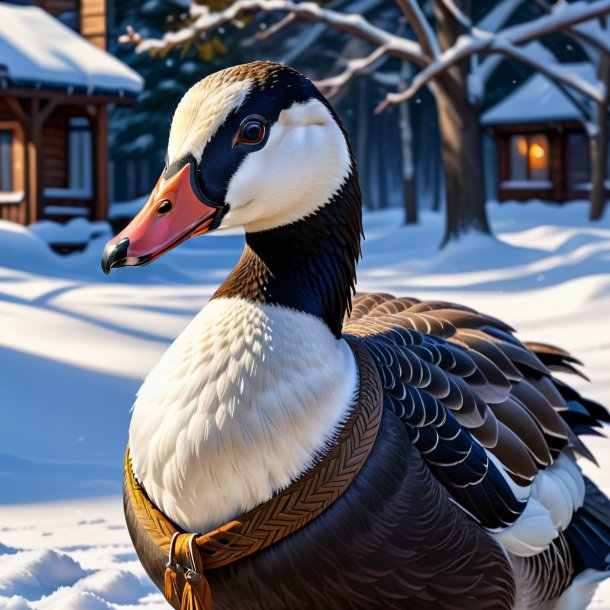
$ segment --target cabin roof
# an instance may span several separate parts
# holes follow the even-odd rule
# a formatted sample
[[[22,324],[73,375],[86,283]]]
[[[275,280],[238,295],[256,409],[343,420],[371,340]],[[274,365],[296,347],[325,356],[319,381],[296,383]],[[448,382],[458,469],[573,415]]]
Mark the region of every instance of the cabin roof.
[[[0,86],[52,89],[92,95],[134,96],[143,89],[143,80],[141,76],[112,55],[90,43],[39,7],[0,3]]]
[[[581,119],[581,115],[576,107],[550,79],[538,73],[528,78],[523,84],[501,101],[481,115],[481,124],[489,126],[500,125],[577,121]],[[596,82],[595,69],[591,63],[578,63],[560,64],[564,67],[568,68],[581,78],[592,84]],[[576,97],[583,97],[575,92]]]

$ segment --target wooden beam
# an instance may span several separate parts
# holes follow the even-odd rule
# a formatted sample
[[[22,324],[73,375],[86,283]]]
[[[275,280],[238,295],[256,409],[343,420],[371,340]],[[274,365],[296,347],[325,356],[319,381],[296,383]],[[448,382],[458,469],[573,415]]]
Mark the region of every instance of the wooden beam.
[[[60,103],[59,98],[52,98],[41,108],[36,118],[40,128],[44,125],[44,123],[53,111]]]
[[[46,90],[21,87],[9,87],[5,89],[0,89],[0,97],[7,99],[13,97],[31,99],[39,99],[44,100],[57,99],[59,104],[74,105],[79,106],[92,103],[97,105],[102,104],[134,105],[136,100],[134,95],[126,95],[122,97],[118,95],[107,94],[93,95],[88,95],[80,93],[68,94],[67,92]]]
[[[93,119],[94,159],[94,190],[93,213],[92,215],[94,220],[105,220],[108,215],[108,133],[107,110],[106,106],[99,106],[97,116]]]
[[[18,100],[18,99],[10,97],[6,97],[5,100],[10,109],[12,110],[21,124],[24,128],[28,125],[29,121],[29,117],[26,110]]]

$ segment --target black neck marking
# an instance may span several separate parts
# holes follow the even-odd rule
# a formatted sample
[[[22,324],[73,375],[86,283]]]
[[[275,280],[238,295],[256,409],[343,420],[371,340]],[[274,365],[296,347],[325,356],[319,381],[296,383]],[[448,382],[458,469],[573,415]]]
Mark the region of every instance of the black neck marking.
[[[246,234],[246,244],[240,261],[212,298],[236,297],[260,303],[277,304],[317,316],[326,323],[335,336],[340,337],[345,313],[351,311],[351,295],[354,290],[356,274],[356,262],[360,255],[360,237],[362,233],[361,196],[355,168],[352,170],[341,188],[328,203],[314,213],[299,221],[278,228]]]

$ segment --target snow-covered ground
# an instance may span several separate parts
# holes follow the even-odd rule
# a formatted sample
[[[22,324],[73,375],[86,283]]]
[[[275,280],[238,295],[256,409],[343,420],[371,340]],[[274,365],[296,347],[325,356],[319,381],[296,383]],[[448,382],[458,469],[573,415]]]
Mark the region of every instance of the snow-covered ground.
[[[168,607],[139,567],[123,523],[120,497],[121,473],[131,402],[140,382],[171,341],[204,304],[238,258],[244,239],[239,233],[213,235],[190,241],[146,268],[115,270],[108,279],[101,273],[99,260],[107,235],[96,238],[84,252],[65,257],[52,254],[39,236],[13,224],[0,224],[0,610],[128,610],[135,607],[155,610]],[[595,399],[610,405],[610,221],[588,224],[586,205],[556,206],[507,204],[489,207],[497,240],[475,237],[438,252],[443,219],[426,212],[419,227],[402,227],[398,210],[365,215],[364,258],[359,271],[359,288],[462,302],[504,319],[518,329],[520,338],[559,344],[584,361],[591,383],[575,378],[572,383]],[[590,439],[602,469],[583,463],[587,472],[610,494],[610,440]],[[591,607],[610,609],[610,584],[602,586]]]

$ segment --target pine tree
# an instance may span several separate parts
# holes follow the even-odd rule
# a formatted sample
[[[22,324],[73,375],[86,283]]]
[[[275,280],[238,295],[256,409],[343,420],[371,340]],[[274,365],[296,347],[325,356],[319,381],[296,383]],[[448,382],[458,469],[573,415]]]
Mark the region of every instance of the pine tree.
[[[179,50],[153,57],[148,54],[137,54],[132,47],[119,44],[118,36],[126,31],[128,24],[150,36],[161,36],[167,31],[183,27],[188,20],[188,2],[181,0],[149,0],[143,4],[137,0],[114,0],[111,8],[112,24],[110,24],[109,51],[143,76],[145,80],[144,90],[137,97],[134,107],[116,107],[112,109],[110,120],[110,152],[114,170],[114,181],[112,197],[114,201],[128,200],[149,193],[162,170],[171,118],[177,102],[191,86],[209,74],[232,64],[242,61],[240,48],[225,36],[221,39],[218,34],[204,36]],[[222,8],[223,0],[219,0],[216,8]]]

